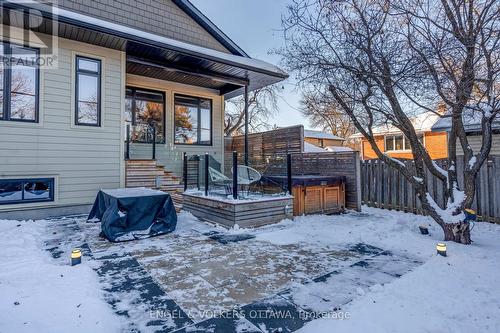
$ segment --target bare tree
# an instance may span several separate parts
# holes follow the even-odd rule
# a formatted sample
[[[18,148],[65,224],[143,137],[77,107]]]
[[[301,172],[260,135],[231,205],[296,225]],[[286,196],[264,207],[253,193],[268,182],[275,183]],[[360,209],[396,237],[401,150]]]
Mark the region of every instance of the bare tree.
[[[277,100],[278,87],[273,85],[251,91],[249,94],[248,105],[249,111],[249,127],[251,131],[256,131],[268,129],[271,127],[268,123],[269,118],[278,111]],[[226,136],[238,135],[244,133],[244,98],[241,96],[226,101],[224,132]]]
[[[301,101],[301,112],[305,117],[309,119],[311,126],[322,129],[324,131],[329,132],[335,135],[346,139],[355,132],[355,128],[350,118],[336,102],[331,95],[309,90],[304,92]]]
[[[296,73],[302,85],[325,87],[345,113],[349,115],[357,130],[363,134],[379,158],[391,167],[398,170],[414,187],[424,210],[443,228],[445,239],[466,244],[471,243],[469,224],[462,221],[459,211],[472,205],[477,173],[489,154],[491,147],[492,131],[491,126],[500,111],[499,85],[500,61],[499,31],[500,21],[500,1],[494,0],[293,0],[283,23],[287,45],[280,51],[288,69]],[[437,112],[437,105],[444,102],[449,112],[445,115],[451,124],[448,165],[446,172],[433,161],[420,141],[410,119],[412,114],[427,111]],[[410,142],[414,157],[414,167],[410,168],[405,164],[382,153],[376,144],[372,128],[383,124],[390,124],[401,130]],[[482,148],[476,152],[469,146],[464,124],[464,115],[469,113],[481,122],[482,130]],[[444,209],[439,207],[428,192],[426,170],[446,184],[447,204]],[[457,141],[465,154],[464,187],[460,189],[457,181],[456,160]]]

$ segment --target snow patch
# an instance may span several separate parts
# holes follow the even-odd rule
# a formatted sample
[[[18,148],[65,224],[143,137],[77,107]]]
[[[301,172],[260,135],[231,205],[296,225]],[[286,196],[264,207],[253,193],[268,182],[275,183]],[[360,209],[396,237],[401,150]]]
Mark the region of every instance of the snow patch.
[[[477,160],[476,156],[472,156],[468,163],[469,167],[469,169],[470,169],[474,168],[475,164],[476,164]]]
[[[118,332],[122,330],[121,324],[121,318],[114,314],[111,308],[104,300],[96,274],[87,264],[84,256],[81,265],[69,266],[69,259],[70,253],[63,253],[68,259],[67,264],[63,265],[56,264],[38,242],[45,233],[50,231],[43,230],[47,221],[25,221],[21,222],[15,221],[0,220],[0,309],[2,320],[0,320],[0,332]]]

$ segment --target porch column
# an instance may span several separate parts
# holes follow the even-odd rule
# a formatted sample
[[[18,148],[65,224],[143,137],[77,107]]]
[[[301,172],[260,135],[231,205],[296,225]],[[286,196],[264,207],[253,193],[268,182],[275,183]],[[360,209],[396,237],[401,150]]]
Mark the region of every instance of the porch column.
[[[248,133],[249,129],[248,122],[248,84],[245,84],[244,95],[244,104],[245,124],[244,145],[244,162],[245,166],[248,166],[248,153],[249,149],[248,144]]]

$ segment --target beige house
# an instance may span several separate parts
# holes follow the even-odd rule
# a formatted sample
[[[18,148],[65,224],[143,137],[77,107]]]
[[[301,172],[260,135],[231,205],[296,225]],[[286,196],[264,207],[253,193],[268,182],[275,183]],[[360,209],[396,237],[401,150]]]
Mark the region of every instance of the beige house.
[[[3,16],[0,47],[7,59],[15,60],[1,65],[2,95],[0,101],[0,217],[27,218],[87,212],[99,189],[141,185],[150,182],[163,189],[174,189],[179,186],[183,154],[211,154],[219,163],[224,164],[224,140],[223,136],[224,100],[285,79],[287,74],[271,64],[251,58],[191,4],[184,0],[131,0],[116,2],[92,0],[60,0],[57,20],[51,16],[54,9],[44,3],[30,2],[5,2],[2,7],[10,14]],[[57,66],[43,66],[37,61],[49,51],[57,53]],[[43,22],[35,27],[22,25],[30,21]]]
[[[466,111],[463,115],[463,122],[465,130],[467,134],[467,139],[470,146],[475,153],[480,151],[482,144],[481,121],[482,115],[481,113]],[[492,143],[490,153],[492,155],[500,156],[500,117],[496,118],[492,125]],[[445,132],[447,135],[451,128],[451,119],[448,117],[443,117],[432,126],[432,132]],[[463,151],[459,143],[457,143],[457,155],[463,155]],[[448,141],[448,136],[446,140]]]

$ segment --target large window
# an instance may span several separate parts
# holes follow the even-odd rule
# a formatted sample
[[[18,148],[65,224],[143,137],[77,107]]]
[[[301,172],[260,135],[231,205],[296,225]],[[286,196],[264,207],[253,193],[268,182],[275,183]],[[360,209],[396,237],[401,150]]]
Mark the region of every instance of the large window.
[[[0,120],[34,122],[38,122],[38,112],[39,70],[36,62],[39,52],[38,50],[0,42]]]
[[[132,125],[133,130],[131,134],[131,140],[135,142],[149,143],[153,143],[153,127],[154,125],[156,136],[156,143],[165,143],[165,111],[164,94],[160,92],[129,87],[126,90],[126,123]]]
[[[385,151],[402,151],[411,150],[411,146],[410,142],[404,135],[400,134],[396,135],[389,135],[385,136]],[[417,134],[419,140],[423,145],[424,141],[424,136],[421,132],[421,134]]]
[[[0,204],[26,203],[33,202],[54,201],[54,178],[46,178],[44,179],[16,179],[0,180]]]
[[[101,122],[101,60],[77,56],[76,59],[76,104],[75,108],[76,112],[75,121],[76,125],[93,126],[100,126]]]
[[[175,143],[178,144],[201,145],[212,145],[212,103],[210,99],[178,95],[175,95]]]

